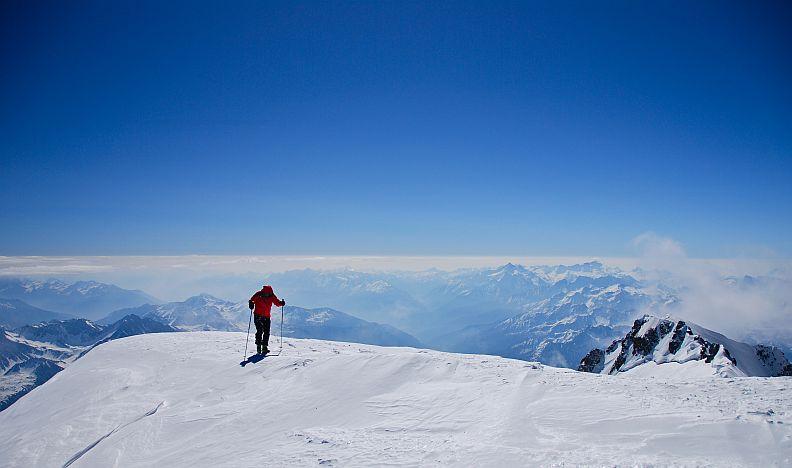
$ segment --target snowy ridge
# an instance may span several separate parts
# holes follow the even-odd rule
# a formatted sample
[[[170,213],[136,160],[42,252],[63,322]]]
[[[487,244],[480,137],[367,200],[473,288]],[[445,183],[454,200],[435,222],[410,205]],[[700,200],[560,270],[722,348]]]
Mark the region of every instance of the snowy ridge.
[[[489,356],[454,354],[408,348],[391,348],[311,340],[287,339],[282,355],[242,367],[238,365],[244,346],[244,333],[200,332],[145,335],[105,343],[0,414],[0,452],[9,466],[63,466],[194,467],[432,465],[487,466],[589,465],[600,466],[788,466],[792,460],[792,405],[786,394],[790,389],[789,379],[708,379],[692,381],[676,379],[614,378]]]
[[[698,325],[675,319],[646,315],[634,321],[632,328],[623,339],[614,341],[606,350],[594,349],[585,356],[578,367],[580,371],[608,374],[627,373],[631,372],[649,375],[665,372],[683,372],[689,375],[717,375],[723,377],[738,377],[753,376],[768,377],[792,375],[792,368],[781,350],[773,347],[760,345],[753,346],[735,341]]]
[[[54,320],[49,322],[18,328],[13,333],[0,328],[0,411],[5,409],[27,393],[43,383],[86,353],[94,346],[115,339],[145,333],[173,332],[178,330],[161,323],[131,315],[107,326],[101,326],[85,319]]]

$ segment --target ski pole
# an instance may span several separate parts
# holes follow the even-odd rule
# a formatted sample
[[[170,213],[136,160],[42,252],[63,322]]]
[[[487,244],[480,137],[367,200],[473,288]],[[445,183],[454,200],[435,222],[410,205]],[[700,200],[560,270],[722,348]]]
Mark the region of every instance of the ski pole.
[[[244,353],[243,358],[243,363],[246,359],[246,352],[248,345],[249,339],[249,335],[252,319],[253,310],[251,308],[250,314],[249,323],[246,340],[246,344]]]
[[[281,354],[283,346],[283,330],[284,310],[284,306],[281,306],[281,314],[280,335],[280,344],[279,355]]]

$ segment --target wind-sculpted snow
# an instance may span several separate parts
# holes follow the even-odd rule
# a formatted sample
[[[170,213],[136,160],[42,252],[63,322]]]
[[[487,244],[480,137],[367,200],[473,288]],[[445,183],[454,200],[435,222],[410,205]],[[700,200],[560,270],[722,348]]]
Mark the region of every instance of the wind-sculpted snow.
[[[287,339],[282,355],[241,367],[244,333],[198,332],[139,336],[105,343],[0,414],[0,464],[7,466],[51,466],[198,467],[446,465],[466,466],[611,465],[696,466],[788,466],[792,461],[792,382],[787,378],[696,379],[644,378],[589,374],[489,356],[453,354],[407,348],[389,348],[323,341]]]

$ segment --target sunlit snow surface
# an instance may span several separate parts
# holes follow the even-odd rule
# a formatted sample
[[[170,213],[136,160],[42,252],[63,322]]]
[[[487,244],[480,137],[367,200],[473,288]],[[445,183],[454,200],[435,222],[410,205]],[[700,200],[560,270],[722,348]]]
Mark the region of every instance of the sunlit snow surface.
[[[399,465],[519,466],[545,464],[641,465],[791,466],[792,456],[792,378],[644,377],[588,374],[496,357],[296,339],[286,340],[283,353],[240,368],[246,335],[226,331],[143,335],[104,343],[0,414],[0,466],[168,466],[348,466]]]

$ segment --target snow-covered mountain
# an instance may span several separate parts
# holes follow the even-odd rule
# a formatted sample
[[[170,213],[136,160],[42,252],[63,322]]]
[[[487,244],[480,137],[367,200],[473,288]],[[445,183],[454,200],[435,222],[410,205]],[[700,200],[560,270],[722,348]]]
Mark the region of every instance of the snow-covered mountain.
[[[87,319],[70,319],[66,320],[56,320],[48,322],[24,326],[14,330],[18,335],[29,340],[52,343],[62,346],[88,346],[102,340],[106,334],[105,328]]]
[[[12,332],[0,328],[0,412],[34,388],[43,383],[98,344],[119,338],[146,333],[172,332],[178,330],[156,321],[135,316],[128,316],[105,327],[84,319],[55,320],[45,323],[24,326]]]
[[[239,331],[243,328],[238,326],[243,316],[246,321],[249,310],[246,304],[229,302],[206,294],[202,294],[188,298],[182,302],[172,302],[161,304],[148,304],[137,307],[118,310],[113,312],[98,322],[101,323],[111,323],[125,316],[132,314],[142,317],[150,318],[183,330],[194,331],[200,330],[205,331]]]
[[[32,389],[41,384],[65,367],[65,362],[73,357],[72,350],[45,343],[28,341],[0,327],[0,412],[6,408]]]
[[[420,272],[364,273],[351,270],[320,271],[302,270],[271,275],[270,280],[285,297],[302,302],[307,292],[309,301],[325,300],[331,307],[334,300],[351,304],[353,310],[364,310],[359,314],[362,318],[379,317],[380,321],[411,333],[431,348],[468,353],[487,353],[575,368],[582,355],[594,347],[602,347],[626,333],[633,320],[647,311],[674,304],[677,300],[672,291],[655,285],[648,287],[628,273],[593,261],[576,265],[524,266],[509,263],[495,268],[464,269],[450,272],[432,270]],[[395,303],[399,304],[396,314],[382,307]]]
[[[288,299],[290,303],[300,304],[309,308],[326,307],[343,310],[365,320],[393,325],[400,329],[409,330],[414,317],[426,311],[425,306],[414,293],[394,283],[395,275],[388,273],[378,273],[362,272],[349,269],[333,270],[318,270],[304,269],[272,274],[264,277],[264,282],[275,285],[277,294]],[[407,281],[407,286],[413,284]]]
[[[618,336],[623,336],[636,316],[648,309],[654,308],[673,299],[651,296],[634,286],[634,280],[630,279],[624,283],[607,284],[617,279],[611,278],[601,286],[596,282],[589,282],[578,289],[559,292],[549,298],[527,305],[522,313],[504,320],[488,325],[472,327],[449,335],[443,349],[454,351],[493,354],[527,360],[535,360],[551,365],[563,367],[575,367],[579,363],[580,357],[593,347],[605,346]],[[578,279],[570,284],[580,284]]]
[[[0,298],[0,327],[11,329],[25,325],[32,324],[44,321],[65,319],[69,317],[63,314],[40,309],[17,299],[12,299]]]
[[[90,346],[112,339],[146,333],[175,332],[180,330],[149,318],[130,314],[108,325],[103,325],[84,319],[57,320],[17,328],[14,332],[21,337],[31,341],[44,342],[66,347],[81,347]]]
[[[330,308],[306,309],[298,307],[286,306],[284,318],[284,335],[301,338],[314,338],[374,344],[386,346],[416,346],[420,343],[414,337],[391,326],[363,320]],[[155,305],[146,305],[137,308],[118,310],[99,322],[108,323],[131,313],[165,323],[183,330],[194,331],[246,331],[250,320],[250,312],[247,301],[236,303],[217,298],[207,294],[203,294],[189,298],[185,301]],[[273,309],[272,335],[278,334],[279,318],[277,311]]]
[[[228,364],[243,356],[244,333],[195,333],[140,335],[101,345],[0,414],[0,454],[6,466],[240,467],[281,466],[707,466],[789,466],[792,456],[792,402],[788,397],[789,379],[728,379],[622,378],[584,373],[498,357],[287,338],[283,353],[243,367]]]
[[[17,335],[4,329],[0,328],[0,373],[3,373],[15,365],[33,358],[44,358],[52,360],[61,360],[69,355],[69,350],[52,345],[46,346],[40,343],[32,342],[22,339]]]
[[[21,300],[33,306],[88,319],[97,319],[116,309],[139,306],[143,304],[160,302],[155,298],[139,290],[126,290],[114,285],[90,281],[80,281],[73,283],[68,283],[58,280],[48,280],[44,281],[20,278],[0,278],[0,297]]]
[[[145,317],[141,317],[134,314],[130,314],[111,324],[104,327],[105,335],[99,343],[107,342],[107,341],[143,334],[158,333],[177,332],[182,330]]]
[[[615,284],[637,287],[639,282],[627,274],[596,261],[577,265],[539,266],[521,266],[510,263],[496,268],[464,269],[451,272],[436,270],[417,272],[360,272],[348,269],[327,271],[299,270],[270,275],[266,280],[277,287],[277,292],[293,302],[313,306],[327,306],[347,311],[365,319],[389,324],[415,335],[428,345],[441,347],[447,343],[447,335],[471,326],[496,323],[523,312],[525,307],[559,294],[584,288],[604,288]]]
[[[578,370],[589,372],[608,374],[626,373],[644,375],[670,374],[689,375],[718,375],[724,377],[758,376],[763,377],[792,376],[792,367],[780,349],[770,346],[746,344],[732,340],[720,334],[686,321],[646,315],[636,320],[624,338],[615,341],[605,349],[593,349],[581,360]]]
[[[300,338],[310,338],[346,342],[351,342],[384,346],[421,346],[420,342],[412,336],[391,326],[366,321],[329,308],[306,309],[286,305],[284,313],[284,336]],[[275,327],[279,319],[275,318]],[[273,329],[274,334],[278,331]]]
[[[63,369],[63,364],[56,361],[38,357],[31,357],[14,365],[10,368],[6,370],[0,378],[0,411],[4,410],[33,389],[41,385]]]

